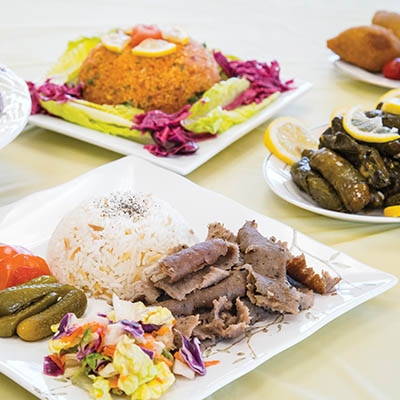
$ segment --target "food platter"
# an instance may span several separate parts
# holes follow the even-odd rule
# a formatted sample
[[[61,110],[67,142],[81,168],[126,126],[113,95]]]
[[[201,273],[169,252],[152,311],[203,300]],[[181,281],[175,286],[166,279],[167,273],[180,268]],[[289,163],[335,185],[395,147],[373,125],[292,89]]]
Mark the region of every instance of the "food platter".
[[[39,114],[31,116],[29,120],[31,124],[56,132],[93,144],[124,155],[134,155],[182,175],[187,175],[217,154],[261,124],[265,122],[284,107],[293,102],[311,88],[311,83],[299,80],[295,81],[296,89],[287,92],[282,94],[273,102],[261,111],[248,120],[227,130],[214,139],[203,141],[199,143],[199,149],[195,154],[184,156],[156,157],[143,148],[143,145],[124,138],[110,135],[80,126],[53,116]]]
[[[12,71],[8,68],[0,64],[0,149],[10,143],[24,128],[27,122],[31,109],[31,101],[29,92],[26,83]]]
[[[400,88],[400,81],[398,80],[388,79],[384,77],[382,73],[373,73],[361,68],[341,60],[336,54],[330,58],[336,68],[345,74],[360,81],[366,82],[374,85],[389,88]]]
[[[265,160],[263,164],[263,171],[264,177],[268,185],[274,193],[291,204],[309,211],[329,217],[348,221],[374,223],[391,223],[400,224],[400,218],[390,217],[383,216],[382,210],[375,210],[368,213],[362,212],[356,214],[352,214],[333,211],[321,208],[313,201],[309,195],[303,192],[296,186],[291,177],[289,165],[283,162],[271,154]]]
[[[63,185],[33,194],[15,203],[0,209],[0,237],[3,242],[20,244],[31,249],[38,254],[45,255],[47,241],[63,215],[88,197],[114,190],[129,189],[142,192],[151,192],[173,204],[176,209],[182,213],[199,237],[205,237],[208,223],[217,221],[223,223],[228,229],[236,230],[247,220],[256,220],[260,232],[267,236],[274,236],[287,243],[293,251],[304,252],[309,263],[341,276],[342,280],[335,295],[316,296],[314,307],[296,316],[271,315],[270,319],[258,326],[244,338],[233,343],[225,342],[209,349],[209,358],[221,360],[219,364],[209,368],[206,375],[192,380],[179,379],[162,398],[166,400],[176,400],[189,397],[194,400],[200,400],[255,368],[277,354],[298,343],[344,313],[387,290],[396,284],[397,278],[387,273],[372,268],[336,250],[316,241],[280,222],[257,213],[228,198],[198,186],[185,178],[134,156],[128,156],[93,170]],[[42,375],[43,356],[47,354],[47,341],[31,343],[23,342],[16,338],[0,339],[0,371],[39,398],[52,400],[89,399],[88,393],[64,381]],[[87,313],[94,313],[105,309],[106,304],[101,301],[90,299]],[[213,205],[199,212],[192,207],[194,202]]]

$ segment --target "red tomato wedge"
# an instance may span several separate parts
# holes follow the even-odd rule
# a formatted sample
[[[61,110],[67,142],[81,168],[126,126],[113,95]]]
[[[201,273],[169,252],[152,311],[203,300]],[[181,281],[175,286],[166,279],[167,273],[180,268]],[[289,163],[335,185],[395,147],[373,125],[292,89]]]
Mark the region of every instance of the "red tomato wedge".
[[[31,254],[21,253],[16,253],[4,258],[0,260],[0,290],[26,282],[36,277],[43,275],[51,275],[51,273],[47,263],[43,258]]]
[[[396,80],[400,80],[400,57],[398,57],[388,62],[383,68],[383,74],[386,78]]]
[[[139,24],[134,26],[131,32],[131,39],[130,43],[132,47],[134,47],[140,43],[145,39],[149,38],[160,39],[162,38],[161,30],[155,25],[151,25]]]

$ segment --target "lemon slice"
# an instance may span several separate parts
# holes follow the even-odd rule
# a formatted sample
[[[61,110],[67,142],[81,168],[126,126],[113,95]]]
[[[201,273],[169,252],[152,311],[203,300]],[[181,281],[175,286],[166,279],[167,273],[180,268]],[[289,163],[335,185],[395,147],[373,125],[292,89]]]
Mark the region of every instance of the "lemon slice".
[[[285,117],[279,117],[272,121],[267,128],[264,135],[264,144],[269,151],[282,161],[290,165],[298,161],[301,157],[301,152],[305,149],[315,149],[319,146],[317,140],[303,122],[293,117],[287,116]]]
[[[385,208],[384,209],[384,216],[391,217],[400,217],[400,205],[396,205],[392,206],[389,206]]]
[[[366,142],[381,143],[389,142],[400,138],[399,132],[397,128],[391,128],[383,126],[382,118],[378,116],[371,118],[367,117],[360,106],[356,106],[347,111],[343,119],[343,126],[349,135],[358,140]]]
[[[162,39],[147,38],[143,40],[140,44],[132,48],[132,53],[139,56],[152,57],[159,57],[171,54],[176,51],[176,44],[167,41]]]
[[[121,30],[119,30],[115,32],[111,32],[102,36],[101,39],[102,44],[109,50],[111,51],[120,53],[130,40],[130,37]]]
[[[387,100],[384,100],[382,105],[381,108],[382,111],[387,112],[393,114],[400,115],[400,97],[395,97]]]
[[[390,90],[380,97],[378,100],[375,109],[381,103],[383,103],[389,99],[400,98],[400,88],[395,88]]]
[[[168,27],[165,27],[161,28],[161,33],[162,39],[167,40],[167,41],[179,44],[187,44],[189,41],[189,37],[187,33],[181,28],[178,26],[172,26]]]

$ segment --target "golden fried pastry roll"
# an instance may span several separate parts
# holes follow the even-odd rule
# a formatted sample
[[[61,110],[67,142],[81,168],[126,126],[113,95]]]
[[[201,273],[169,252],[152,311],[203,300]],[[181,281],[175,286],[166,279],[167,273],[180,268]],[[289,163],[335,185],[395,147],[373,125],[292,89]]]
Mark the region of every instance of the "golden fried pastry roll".
[[[327,47],[340,56],[343,60],[372,72],[380,72],[385,64],[396,57],[400,56],[400,39],[390,30],[381,26],[374,25],[368,26],[360,26],[350,28],[342,32],[337,36],[327,41]]]
[[[399,13],[381,10],[380,10],[375,13],[373,18],[372,21],[373,24],[382,26],[391,30],[392,30],[395,35],[400,39],[400,15]]]

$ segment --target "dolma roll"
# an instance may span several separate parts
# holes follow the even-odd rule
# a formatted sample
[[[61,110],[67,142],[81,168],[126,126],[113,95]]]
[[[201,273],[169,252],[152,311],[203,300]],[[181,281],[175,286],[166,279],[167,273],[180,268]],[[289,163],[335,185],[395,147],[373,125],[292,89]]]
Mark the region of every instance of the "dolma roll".
[[[305,192],[322,208],[341,212],[345,211],[345,207],[339,197],[332,185],[317,172],[312,170],[309,164],[309,158],[304,156],[298,161],[298,162],[292,165],[290,170],[293,181],[301,190]]]
[[[316,170],[331,184],[338,194],[344,205],[349,212],[356,213],[362,210],[370,202],[370,189],[365,179],[353,165],[343,157],[331,150],[326,148],[322,148],[314,151],[310,157],[310,164],[311,168]]]

